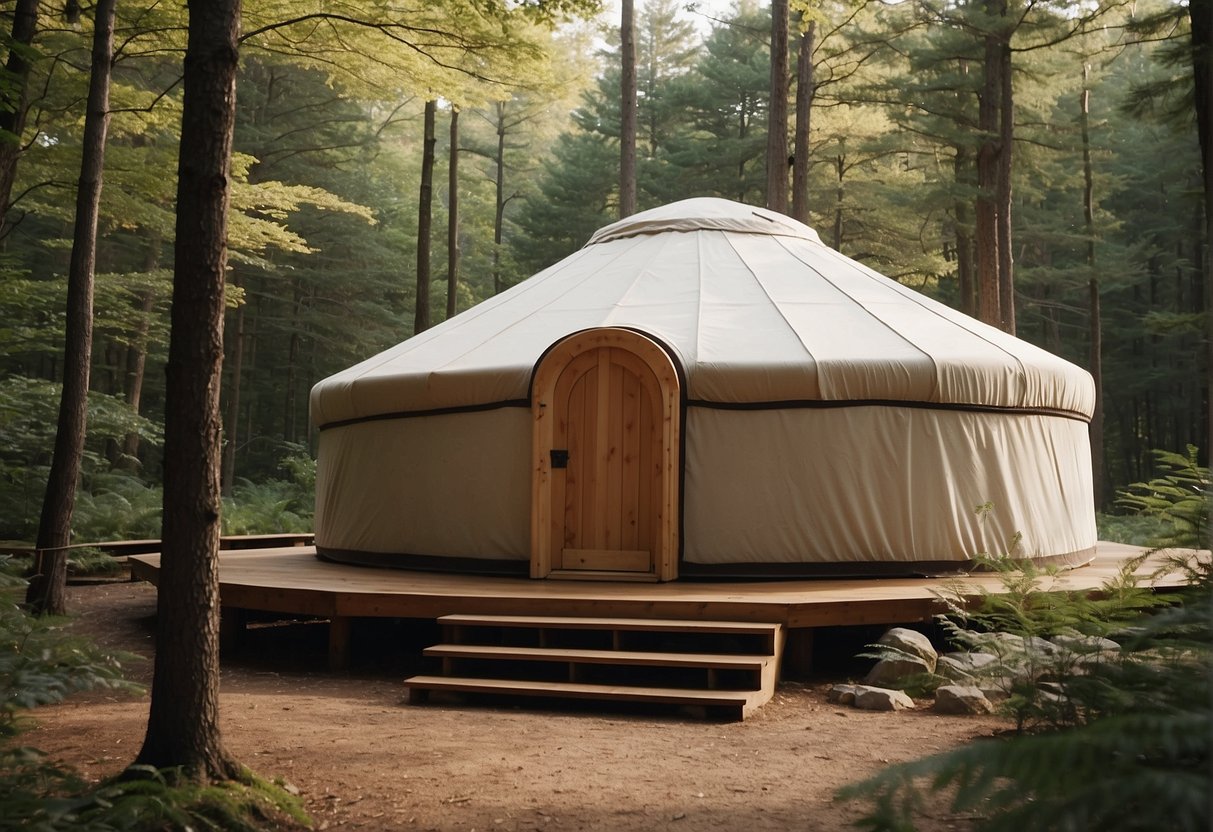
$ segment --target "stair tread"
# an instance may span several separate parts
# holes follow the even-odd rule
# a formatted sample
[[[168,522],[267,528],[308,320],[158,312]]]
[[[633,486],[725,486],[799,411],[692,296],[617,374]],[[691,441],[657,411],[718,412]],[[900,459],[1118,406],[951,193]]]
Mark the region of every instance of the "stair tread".
[[[743,635],[768,635],[783,625],[775,623],[668,619],[633,619],[629,618],[489,615],[454,614],[440,617],[437,621],[441,624],[510,627],[558,627],[567,629],[644,630],[667,632],[702,632]]]
[[[537,661],[567,661],[606,664],[670,666],[683,667],[715,667],[731,669],[760,670],[774,656],[706,653],[640,651],[597,649],[530,647],[458,644],[440,644],[425,649],[424,654],[428,656],[469,658],[518,659]]]
[[[593,698],[680,704],[718,705],[740,707],[748,704],[762,692],[756,691],[711,690],[593,684],[552,681],[510,680],[418,675],[405,680],[405,687],[462,692],[472,692],[582,698]]]

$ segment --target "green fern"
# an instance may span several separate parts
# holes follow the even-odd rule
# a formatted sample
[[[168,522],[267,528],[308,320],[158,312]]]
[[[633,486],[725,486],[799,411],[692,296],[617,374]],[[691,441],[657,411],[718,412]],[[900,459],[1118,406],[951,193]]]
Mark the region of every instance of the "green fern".
[[[984,741],[889,769],[840,791],[840,797],[870,800],[871,810],[858,825],[874,832],[909,832],[927,805],[947,798],[951,811],[971,815],[979,832],[1037,832],[1152,832],[1159,829],[1201,832],[1213,827],[1209,789],[1213,771],[1213,568],[1207,558],[1191,557],[1178,564],[1187,572],[1189,587],[1167,598],[1152,598],[1137,585],[1132,562],[1096,597],[1050,592],[1048,572],[1004,573],[1005,594],[990,594],[973,611],[955,594],[944,598],[951,608],[945,623],[954,639],[974,649],[989,648],[999,628],[1029,639],[1064,629],[1077,634],[1115,634],[1122,649],[1097,661],[1082,661],[1076,650],[1058,660],[1039,650],[1008,651],[989,673],[1004,673],[1017,662],[1028,667],[1013,677],[1010,705],[1021,728],[1035,731]],[[1173,473],[1131,489],[1142,509],[1172,522],[1171,546],[1207,545],[1208,471],[1196,467],[1192,450],[1187,457],[1162,457]],[[1042,696],[1041,682],[1049,679],[1055,687],[1054,696]],[[1161,600],[1165,608],[1150,609]]]

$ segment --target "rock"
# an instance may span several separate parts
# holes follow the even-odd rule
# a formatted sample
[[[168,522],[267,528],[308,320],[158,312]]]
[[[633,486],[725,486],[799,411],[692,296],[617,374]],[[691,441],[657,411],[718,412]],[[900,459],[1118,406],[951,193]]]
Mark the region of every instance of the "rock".
[[[853,705],[855,701],[858,687],[857,685],[849,684],[836,684],[831,688],[827,694],[827,700],[832,703],[847,705]]]
[[[991,680],[983,683],[979,688],[985,697],[992,702],[1000,702],[1009,699],[1011,685],[1010,680],[1003,680]]]
[[[934,672],[938,654],[927,637],[919,632],[905,628],[894,628],[887,631],[880,639],[878,643],[920,658],[927,667],[929,672]]]
[[[865,684],[877,687],[899,687],[908,679],[930,673],[931,669],[926,663],[918,659],[882,659],[870,670],[864,680]]]
[[[993,707],[990,701],[977,686],[945,685],[937,689],[934,710],[940,713],[953,714],[987,714],[993,712]]]
[[[910,677],[933,673],[936,666],[938,655],[927,637],[916,631],[905,628],[894,628],[887,631],[880,639],[878,644],[896,651],[901,655],[891,658],[881,659],[871,670],[865,679],[866,684],[881,687],[898,687]]]
[[[969,681],[977,677],[982,669],[994,664],[998,661],[998,657],[990,653],[978,652],[971,653],[963,652],[955,652],[940,656],[937,662],[935,673],[951,681]]]
[[[1120,650],[1120,645],[1110,639],[1094,636],[1059,634],[1052,638],[1052,643],[1062,649],[1070,652],[1082,654],[1091,654],[1105,652],[1115,652]]]
[[[1061,649],[1056,645],[1044,638],[1036,636],[1032,636],[1023,640],[1026,652],[1038,654],[1036,655],[1046,657],[1057,655]]]
[[[902,691],[869,686],[858,686],[855,699],[854,706],[859,709],[879,711],[893,711],[914,708],[914,701]]]
[[[981,637],[981,645],[1000,658],[1011,656],[1021,656],[1026,652],[1023,638],[1014,634],[1003,632],[994,632],[986,634]]]

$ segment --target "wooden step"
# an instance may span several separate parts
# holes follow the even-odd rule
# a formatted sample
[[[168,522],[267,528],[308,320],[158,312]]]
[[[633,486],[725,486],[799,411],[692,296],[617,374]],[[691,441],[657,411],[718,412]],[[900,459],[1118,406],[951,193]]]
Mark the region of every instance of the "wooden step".
[[[426,676],[411,677],[405,683],[410,693],[410,702],[423,702],[429,692],[436,691],[497,695],[587,699],[645,703],[696,706],[721,709],[737,720],[742,718],[770,699],[771,692],[684,689],[521,680],[484,679],[460,677]]]
[[[773,623],[694,620],[538,616],[503,616],[455,614],[438,617],[439,624],[449,625],[530,628],[584,629],[671,632],[690,632],[737,635],[767,635],[776,632],[781,625]]]
[[[779,623],[590,617],[446,615],[437,620],[448,635],[447,642],[424,649],[425,656],[442,660],[442,676],[416,676],[404,681],[412,703],[424,701],[430,691],[489,694],[702,706],[740,720],[773,696],[784,631]],[[518,634],[503,639],[502,632],[512,627]]]
[[[759,672],[774,658],[769,656],[667,652],[496,646],[461,644],[442,644],[426,648],[423,655],[435,657],[454,658],[559,662],[699,668],[712,668]]]

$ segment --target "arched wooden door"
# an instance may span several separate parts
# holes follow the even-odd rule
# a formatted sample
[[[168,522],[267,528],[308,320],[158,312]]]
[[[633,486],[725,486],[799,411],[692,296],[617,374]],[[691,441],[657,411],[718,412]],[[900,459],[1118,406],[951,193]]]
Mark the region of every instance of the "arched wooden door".
[[[533,441],[532,576],[596,579],[669,580],[677,578],[680,397],[678,374],[668,354],[652,340],[631,330],[604,328],[581,332],[563,339],[550,349],[536,369],[532,387]]]

